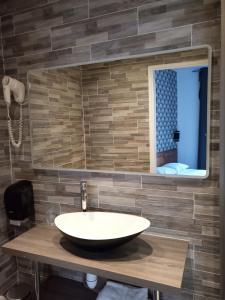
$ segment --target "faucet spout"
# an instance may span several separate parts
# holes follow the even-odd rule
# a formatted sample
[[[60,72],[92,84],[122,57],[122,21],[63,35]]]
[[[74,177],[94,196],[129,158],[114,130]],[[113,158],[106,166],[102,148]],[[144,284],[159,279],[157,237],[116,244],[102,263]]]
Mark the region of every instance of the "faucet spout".
[[[86,212],[87,210],[87,182],[85,181],[81,181],[80,184],[81,200],[81,208],[83,212]]]

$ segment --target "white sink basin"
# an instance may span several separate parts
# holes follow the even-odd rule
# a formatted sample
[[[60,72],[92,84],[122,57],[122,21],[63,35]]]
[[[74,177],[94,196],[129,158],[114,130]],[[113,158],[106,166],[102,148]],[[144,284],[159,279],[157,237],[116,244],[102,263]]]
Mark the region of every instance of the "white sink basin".
[[[148,228],[150,225],[150,221],[142,217],[127,214],[104,212],[77,212],[73,213],[68,213],[60,215],[55,218],[55,224],[62,233],[79,247],[96,251],[107,248],[109,249],[122,244],[132,239]]]

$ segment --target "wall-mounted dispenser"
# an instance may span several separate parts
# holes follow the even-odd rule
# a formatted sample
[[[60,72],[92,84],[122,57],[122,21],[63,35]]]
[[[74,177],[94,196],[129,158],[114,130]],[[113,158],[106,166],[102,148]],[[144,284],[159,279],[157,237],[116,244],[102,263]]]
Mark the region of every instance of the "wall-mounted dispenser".
[[[4,203],[7,216],[9,220],[10,225],[14,228],[14,234],[17,235],[21,233],[26,230],[28,225],[33,223],[34,219],[34,202],[32,182],[25,180],[20,181],[16,182],[8,187],[7,188],[4,193]],[[6,295],[8,300],[23,300],[28,299],[28,295],[31,293],[32,289],[29,285],[23,283],[17,282],[14,286],[10,287]]]
[[[7,216],[10,221],[11,224],[16,225],[17,225],[16,222],[21,223],[19,222],[23,221],[27,219],[32,220],[34,219],[34,205],[33,192],[32,183],[29,181],[25,180],[21,180],[9,186],[5,191],[4,196],[4,200],[5,208]]]

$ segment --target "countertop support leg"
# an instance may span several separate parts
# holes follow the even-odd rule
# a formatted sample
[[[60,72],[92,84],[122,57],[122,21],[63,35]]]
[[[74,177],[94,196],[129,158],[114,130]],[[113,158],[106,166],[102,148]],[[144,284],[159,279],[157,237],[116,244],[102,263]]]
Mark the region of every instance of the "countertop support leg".
[[[36,260],[34,263],[35,269],[35,288],[36,300],[40,300],[40,275],[39,264]]]
[[[161,300],[161,295],[160,291],[156,290],[154,290],[153,293],[153,300]]]
[[[156,294],[156,299],[159,300],[161,299],[160,294],[160,293],[157,289]]]

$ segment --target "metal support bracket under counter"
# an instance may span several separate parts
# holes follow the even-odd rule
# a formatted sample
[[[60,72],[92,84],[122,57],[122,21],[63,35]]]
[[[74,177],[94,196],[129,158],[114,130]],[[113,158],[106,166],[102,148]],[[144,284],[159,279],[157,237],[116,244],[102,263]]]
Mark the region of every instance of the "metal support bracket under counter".
[[[185,264],[188,248],[188,241],[163,237],[151,234],[142,234],[138,237],[124,245],[106,252],[90,252],[79,249],[61,235],[55,226],[45,225],[38,225],[2,246],[3,252],[9,254],[28,258],[37,262],[49,264],[69,269],[93,274],[113,280],[142,287],[158,289],[162,291],[170,288],[174,291],[181,288]],[[36,284],[38,284],[38,277],[36,277]]]

